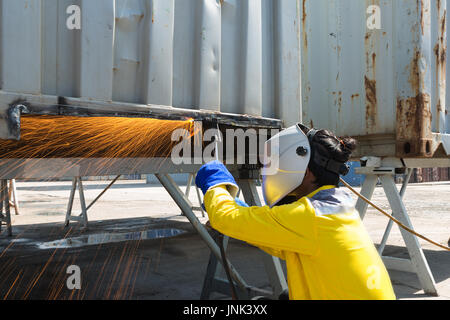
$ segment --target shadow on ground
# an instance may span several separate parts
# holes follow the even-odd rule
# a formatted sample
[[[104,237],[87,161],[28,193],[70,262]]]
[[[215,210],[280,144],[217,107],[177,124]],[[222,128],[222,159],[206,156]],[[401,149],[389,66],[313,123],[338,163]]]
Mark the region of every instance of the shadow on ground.
[[[90,222],[89,229],[84,231],[76,227],[63,228],[63,224],[39,224],[14,226],[12,239],[0,234],[0,299],[171,299],[175,300],[199,299],[210,253],[209,249],[188,222],[165,219],[139,218]],[[38,249],[42,243],[56,240],[108,234],[120,235],[125,233],[132,234],[155,229],[177,229],[185,232],[172,237],[152,239],[127,239],[123,241],[80,246],[46,249]],[[263,288],[268,288],[268,281],[265,275],[263,263],[255,264],[261,256],[260,251],[239,241],[231,241],[229,257],[241,274],[250,284]],[[66,283],[70,275],[66,269],[73,264],[79,266],[81,273],[81,290],[69,290]],[[213,293],[212,298],[219,296]]]
[[[408,299],[413,298],[429,298],[431,295],[423,293],[422,287],[416,274],[413,273],[390,270],[388,270],[398,298]],[[436,250],[422,249],[426,258],[437,287],[439,293],[441,287],[446,281],[447,287],[450,277],[450,256],[449,252],[442,250]],[[383,253],[384,256],[390,256],[409,259],[409,255],[407,250],[405,247],[399,246],[387,245]],[[443,298],[449,299],[450,297],[444,295]]]
[[[71,184],[54,184],[50,185],[43,185],[23,186],[17,187],[17,190],[36,191],[56,191],[71,190],[72,186]],[[120,183],[122,182],[115,182],[111,187],[111,189],[123,189],[146,188],[160,188],[161,186],[157,184],[138,183],[134,183],[130,184],[129,182]],[[104,183],[96,183],[94,184],[90,183],[86,183],[84,180],[83,187],[86,190],[102,190],[112,181],[106,181],[106,179]],[[86,182],[91,182],[90,180]]]
[[[13,238],[8,238],[4,233],[0,235],[0,299],[168,299],[172,300],[199,299],[210,253],[209,249],[188,222],[170,219],[152,218],[148,217],[99,221],[91,221],[88,230],[82,230],[74,223],[68,228],[64,228],[62,223],[22,225],[13,227]],[[249,284],[262,288],[269,289],[269,284],[259,250],[242,242],[233,240],[229,244],[228,256],[240,274]],[[422,298],[431,297],[422,292],[416,274],[394,271],[389,271],[397,297],[401,299]],[[443,251],[425,250],[424,252],[438,287],[450,278],[450,253]],[[94,240],[91,244],[42,249],[42,243],[62,240],[84,238],[89,236]],[[81,290],[70,290],[67,286],[68,277],[67,268],[72,265],[79,265],[81,273]],[[174,236],[150,239],[137,236],[146,230],[176,229],[184,232]],[[387,245],[383,254],[403,258],[408,258],[407,248]],[[105,234],[114,236],[108,239],[116,239],[120,235],[118,242],[99,241],[104,239]],[[211,298],[224,298],[220,295],[213,294]]]

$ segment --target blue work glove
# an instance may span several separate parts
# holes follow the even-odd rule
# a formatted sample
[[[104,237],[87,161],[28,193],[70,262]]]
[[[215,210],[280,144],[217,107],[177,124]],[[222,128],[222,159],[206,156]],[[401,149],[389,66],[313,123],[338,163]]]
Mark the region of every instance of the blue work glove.
[[[235,180],[231,174],[223,164],[219,161],[215,160],[204,165],[200,168],[196,176],[195,182],[197,186],[201,189],[204,195],[210,188],[222,185],[226,186],[232,197],[235,198],[239,189]]]

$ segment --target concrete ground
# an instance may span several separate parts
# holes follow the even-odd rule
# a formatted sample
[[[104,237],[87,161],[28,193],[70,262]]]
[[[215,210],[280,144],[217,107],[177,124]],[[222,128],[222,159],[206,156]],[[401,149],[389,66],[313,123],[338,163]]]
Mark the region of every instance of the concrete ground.
[[[209,256],[209,249],[201,239],[162,187],[146,184],[142,181],[118,181],[89,211],[89,230],[82,230],[75,221],[65,230],[63,226],[71,182],[18,182],[17,186],[20,203],[20,215],[15,215],[12,210],[13,238],[8,238],[4,232],[0,236],[0,299],[199,299]],[[450,234],[450,183],[411,184],[405,196],[405,203],[416,231],[442,244],[447,244]],[[450,253],[420,240],[441,296],[433,297],[424,294],[415,274],[389,270],[398,299],[450,299]],[[234,240],[230,243],[228,254],[231,261],[241,275],[250,284],[267,290],[269,286],[259,250],[242,242]],[[373,209],[369,209],[364,222],[375,243],[380,243],[388,219]],[[408,256],[398,228],[394,226],[384,253],[402,258]],[[71,275],[66,269],[71,265],[79,265],[81,276],[81,290],[68,290],[67,281]],[[88,204],[107,185],[107,181],[89,181],[84,184]],[[387,202],[381,189],[377,187],[373,200],[383,208],[388,209]],[[74,212],[79,213],[79,203],[77,199],[74,204]],[[197,200],[193,189],[190,197],[195,205]],[[211,298],[225,298],[221,294],[214,293]],[[182,231],[179,235],[158,238],[162,235],[172,235]],[[208,221],[198,213],[201,223]]]

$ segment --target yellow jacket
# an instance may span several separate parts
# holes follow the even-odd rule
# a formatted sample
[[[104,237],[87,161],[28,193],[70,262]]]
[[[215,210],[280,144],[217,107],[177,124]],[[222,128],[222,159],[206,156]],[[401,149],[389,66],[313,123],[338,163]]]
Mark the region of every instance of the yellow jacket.
[[[205,196],[204,201],[209,217],[211,226],[220,232],[233,238],[245,241],[265,251],[286,261],[289,292],[290,299],[314,299],[346,300],[363,299],[396,299],[389,276],[383,263],[363,225],[348,193],[333,186],[324,186],[295,202],[285,205],[272,207],[239,207],[224,186],[219,186],[209,189]]]

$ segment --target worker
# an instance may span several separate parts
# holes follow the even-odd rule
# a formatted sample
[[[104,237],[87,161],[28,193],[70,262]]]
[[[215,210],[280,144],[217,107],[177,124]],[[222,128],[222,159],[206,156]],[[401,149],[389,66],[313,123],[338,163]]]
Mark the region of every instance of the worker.
[[[353,200],[348,192],[338,187],[340,175],[345,175],[348,171],[347,162],[356,146],[356,141],[350,137],[338,138],[329,131],[313,129],[297,124],[280,132],[266,142],[262,172],[262,189],[266,205],[262,207],[254,206],[250,207],[235,202],[238,186],[234,178],[222,163],[216,160],[201,167],[196,176],[196,183],[204,195],[204,204],[212,227],[227,236],[247,242],[274,256],[286,260],[289,300],[351,300],[396,299],[388,273],[355,208]]]

